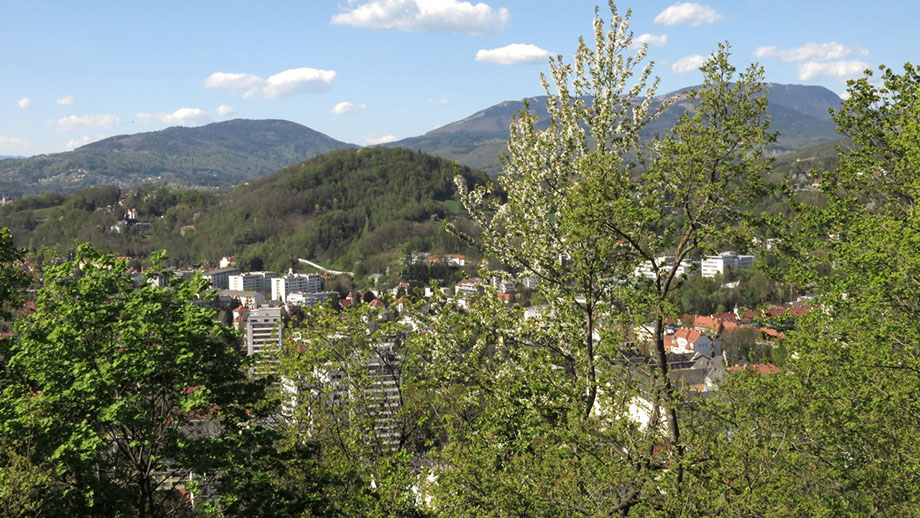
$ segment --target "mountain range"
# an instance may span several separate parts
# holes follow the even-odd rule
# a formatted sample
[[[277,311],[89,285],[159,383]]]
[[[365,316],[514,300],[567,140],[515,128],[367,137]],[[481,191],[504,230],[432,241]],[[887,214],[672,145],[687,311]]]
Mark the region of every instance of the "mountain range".
[[[359,147],[335,139],[302,125],[284,120],[253,120],[238,119],[195,127],[172,127],[159,131],[109,137],[67,152],[0,161],[0,192],[10,198],[49,192],[70,192],[93,186],[111,185],[125,188],[145,184],[168,185],[178,187],[227,188],[272,172],[310,157],[337,149]]]
[[[112,185],[124,188],[148,184],[211,189],[227,188],[334,149],[359,147],[340,141],[299,124],[282,120],[251,120],[237,119],[198,127],[173,127],[159,131],[112,137],[80,147],[70,152],[0,160],[0,193],[13,198],[49,192],[71,192],[91,186]],[[499,157],[505,150],[512,118],[524,108],[524,101],[505,101],[421,135],[386,144],[425,152],[494,174],[500,171]],[[771,148],[776,155],[839,139],[828,110],[839,108],[840,98],[828,89],[818,86],[767,84],[768,115],[780,138]],[[666,133],[681,114],[694,108],[683,96],[687,88],[658,97],[655,102],[677,97],[674,103],[642,131],[645,137]],[[536,114],[542,127],[548,125],[545,96],[527,99],[531,111]]]
[[[461,120],[442,126],[422,135],[393,142],[386,145],[415,149],[460,162],[465,165],[481,169],[491,174],[500,172],[498,156],[504,152],[512,118],[524,109],[524,101],[505,101],[475,113]],[[819,86],[789,85],[771,83],[766,85],[768,103],[767,114],[770,118],[772,130],[779,132],[779,137],[771,150],[776,154],[791,152],[840,138],[828,110],[840,108],[841,99],[830,90]],[[676,97],[675,102],[656,119],[650,122],[640,134],[644,137],[651,137],[656,134],[663,135],[683,113],[693,108],[691,103],[682,97],[690,89],[686,88],[656,98],[654,105]],[[546,109],[546,95],[527,99],[530,111],[538,116],[538,127],[545,128],[548,124],[548,113]]]

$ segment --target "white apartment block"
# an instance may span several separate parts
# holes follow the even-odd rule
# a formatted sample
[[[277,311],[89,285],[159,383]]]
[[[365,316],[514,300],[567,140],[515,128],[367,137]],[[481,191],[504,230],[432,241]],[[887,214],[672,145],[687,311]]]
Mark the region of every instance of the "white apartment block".
[[[241,271],[237,268],[221,268],[223,269],[214,270],[203,274],[203,277],[207,279],[211,282],[211,285],[214,289],[223,290],[229,289],[229,277],[235,275],[239,275]]]
[[[277,361],[276,354],[280,351],[283,339],[283,331],[280,307],[263,307],[250,310],[246,325],[246,336],[247,356],[260,355],[264,361],[263,365],[271,365]],[[267,373],[271,367],[261,369],[257,368],[257,372]]]
[[[263,272],[247,272],[237,275],[233,275],[229,276],[229,290],[267,292],[271,291],[271,279],[277,277],[277,273],[273,272],[265,271]]]
[[[321,275],[317,274],[298,274],[290,273],[282,277],[271,278],[271,300],[286,301],[289,294],[296,292],[316,293],[322,291],[323,287],[323,280]]]
[[[720,274],[724,275],[728,268],[736,268],[741,269],[751,267],[754,263],[755,257],[751,255],[739,255],[734,251],[727,251],[715,256],[706,256],[701,263],[701,273],[703,277],[710,278]]]
[[[634,271],[634,276],[645,278],[651,280],[655,280],[656,276],[652,261],[644,261]],[[654,259],[655,263],[662,275],[669,273],[674,266],[675,256],[661,256]],[[677,267],[676,276],[679,276],[690,273],[694,266],[692,262],[688,260],[683,260]]]
[[[333,291],[329,291],[325,292],[292,292],[287,294],[285,301],[298,306],[305,307],[312,307],[320,304],[328,300],[338,297],[338,293]]]

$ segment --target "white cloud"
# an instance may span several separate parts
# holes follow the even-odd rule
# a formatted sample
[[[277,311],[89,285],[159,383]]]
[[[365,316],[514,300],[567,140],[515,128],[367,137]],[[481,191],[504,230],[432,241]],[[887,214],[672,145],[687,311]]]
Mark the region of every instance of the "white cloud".
[[[16,137],[9,137],[0,135],[0,149],[19,149],[27,147],[28,143],[23,139]]]
[[[672,5],[667,8],[656,16],[654,20],[655,24],[672,25],[681,25],[696,26],[713,23],[723,16],[711,8],[694,2],[684,2]]]
[[[31,99],[29,98],[21,98],[17,103],[19,108],[22,109],[26,109],[30,107],[31,103]]]
[[[671,67],[673,72],[680,74],[694,71],[699,69],[699,67],[703,65],[706,59],[703,55],[691,55],[679,59],[674,62]]]
[[[842,101],[843,99],[844,101],[850,98],[851,94],[848,90],[846,90],[838,94],[838,95]]]
[[[236,112],[235,108],[231,106],[227,105],[219,105],[216,110],[219,115],[224,116],[232,114]]]
[[[833,41],[829,42],[819,43],[810,42],[800,46],[788,49],[780,49],[775,46],[766,46],[757,48],[754,52],[754,56],[760,58],[778,58],[787,62],[837,60],[854,56],[865,56],[869,53],[867,49],[856,46],[847,46]]]
[[[371,145],[375,145],[387,143],[392,142],[398,140],[398,137],[391,135],[388,135],[377,138],[366,138],[366,142]]]
[[[263,95],[268,99],[272,99],[300,92],[318,92],[328,89],[336,75],[336,71],[323,70],[312,68],[297,68],[283,71],[268,78],[262,88]]]
[[[505,7],[495,9],[483,2],[473,3],[465,1],[451,0],[370,0],[350,10],[333,16],[331,22],[338,25],[348,25],[365,28],[386,29],[395,29],[408,32],[427,31],[441,31],[476,34],[497,33],[502,31],[510,13]]]
[[[74,149],[81,146],[88,144],[91,140],[89,135],[85,135],[79,139],[72,139],[68,140],[66,147],[70,150]]]
[[[262,79],[255,75],[243,73],[231,73],[217,72],[210,75],[205,81],[205,87],[212,88],[239,89],[248,89],[257,87],[263,83]]]
[[[633,39],[632,47],[638,48],[645,44],[651,46],[662,47],[668,44],[669,39],[668,34],[656,35],[645,33],[647,34],[641,34]]]
[[[206,115],[203,109],[197,108],[191,108],[185,107],[176,110],[176,111],[170,114],[165,114],[160,118],[164,123],[177,124],[190,123],[202,118]]]
[[[286,70],[271,76],[265,80],[253,74],[216,72],[207,77],[203,86],[210,88],[220,88],[242,92],[243,97],[263,96],[268,99],[273,99],[301,92],[319,92],[328,89],[336,75],[335,71],[310,68],[297,68]]]
[[[810,80],[817,77],[834,77],[844,79],[858,76],[870,66],[867,63],[855,60],[838,60],[840,61],[822,62],[811,61],[798,64],[798,79],[803,81]]]
[[[346,101],[337,104],[331,109],[331,113],[338,115],[345,115],[353,112],[358,110],[362,110],[366,109],[366,104],[356,104]]]
[[[186,107],[178,109],[172,113],[136,113],[134,117],[144,122],[158,121],[169,124],[190,124],[198,121],[206,117],[206,112],[199,108],[191,108]]]
[[[498,64],[509,65],[538,63],[545,62],[551,53],[534,45],[530,44],[511,44],[504,47],[492,49],[480,49],[475,56],[476,61]]]
[[[85,115],[72,115],[62,118],[57,121],[57,125],[61,131],[66,131],[78,128],[88,128],[93,127],[106,128],[118,125],[120,121],[119,117],[109,114],[87,114]]]
[[[64,106],[71,105],[73,104],[75,100],[73,96],[67,96],[60,98],[56,99],[56,104]]]
[[[444,98],[429,98],[427,101],[428,104],[445,105],[449,104],[450,103],[450,99]]]

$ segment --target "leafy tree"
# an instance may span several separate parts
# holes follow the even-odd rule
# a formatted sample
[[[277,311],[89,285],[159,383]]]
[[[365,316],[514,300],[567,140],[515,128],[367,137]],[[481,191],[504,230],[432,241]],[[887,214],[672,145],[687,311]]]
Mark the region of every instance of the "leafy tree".
[[[317,447],[314,461],[319,471],[328,475],[332,482],[322,489],[330,498],[329,513],[347,516],[423,516],[415,491],[421,480],[413,461],[426,451],[426,436],[424,393],[415,390],[414,376],[405,365],[417,364],[405,345],[406,325],[393,320],[392,310],[381,310],[365,304],[339,313],[324,305],[307,309],[302,325],[291,330],[278,367],[279,373],[291,394],[287,402],[284,422],[291,447],[309,442]]]
[[[264,383],[246,380],[241,358],[234,349],[235,333],[213,321],[213,311],[196,303],[206,290],[203,279],[172,280],[167,288],[144,282],[138,287],[126,270],[126,263],[82,244],[74,260],[46,268],[34,311],[17,323],[18,338],[3,352],[9,359],[7,376],[0,399],[0,437],[14,443],[24,437],[32,438],[32,462],[48,465],[44,475],[62,490],[62,507],[43,511],[85,516],[160,516],[181,512],[188,502],[174,491],[192,476],[204,484],[225,469],[234,451],[245,447],[245,439],[258,430],[259,404],[263,397]]]
[[[522,276],[537,275],[546,305],[538,318],[529,320],[487,297],[464,313],[447,308],[432,325],[430,350],[437,351],[433,378],[443,380],[441,396],[456,399],[457,418],[448,421],[449,442],[440,452],[444,468],[438,483],[439,504],[460,515],[479,513],[541,515],[680,512],[692,492],[684,472],[694,461],[685,446],[695,439],[685,399],[672,384],[664,344],[664,321],[678,315],[674,303],[681,284],[675,267],[694,253],[715,251],[728,242],[742,249],[749,246],[761,223],[752,203],[768,192],[763,146],[774,138],[767,131],[761,69],[753,66],[738,75],[728,62],[729,48],[723,44],[702,67],[704,86],[687,94],[695,108],[683,115],[669,134],[648,146],[640,146],[639,130],[664,107],[653,108],[655,85],[649,64],[640,69],[646,49],[630,56],[629,14],[621,16],[611,1],[611,28],[596,17],[594,49],[581,41],[572,66],[558,58],[551,60],[550,80],[544,77],[551,125],[545,130],[537,129],[535,116],[524,113],[513,124],[503,173],[497,178],[505,197],[486,187],[463,192],[464,205],[482,229],[480,244],[485,255]],[[643,359],[625,344],[651,334],[652,358]],[[632,273],[642,261],[650,261],[656,277],[651,283],[635,280]],[[626,418],[635,407],[648,408],[648,423],[642,426]],[[630,160],[645,156],[643,169]],[[469,386],[458,395],[456,382]],[[483,269],[484,278],[499,273]]]
[[[914,65],[906,64],[902,74],[884,66],[877,84],[870,73],[848,84],[849,97],[834,116],[840,132],[852,142],[839,150],[840,167],[825,173],[822,188],[829,203],[819,208],[800,207],[801,226],[796,231],[801,246],[796,279],[817,293],[821,309],[796,320],[797,329],[785,342],[791,375],[780,380],[794,397],[793,414],[785,426],[795,431],[790,448],[773,453],[794,460],[817,469],[807,474],[813,481],[814,507],[835,515],[917,516],[920,503],[920,448],[915,438],[920,434],[920,400],[916,391],[920,377],[917,345],[920,341],[920,305],[916,296],[920,263],[920,214],[918,207],[920,156],[920,74]]]

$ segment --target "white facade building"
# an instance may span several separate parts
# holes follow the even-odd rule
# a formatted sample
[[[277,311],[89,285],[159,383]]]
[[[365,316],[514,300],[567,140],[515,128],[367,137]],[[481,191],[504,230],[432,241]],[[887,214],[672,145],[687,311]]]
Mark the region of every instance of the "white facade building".
[[[268,373],[273,369],[272,365],[277,362],[276,354],[280,351],[283,339],[283,331],[280,307],[263,307],[250,310],[246,325],[246,336],[247,356],[260,355],[262,359],[261,368],[257,367],[255,372],[262,373]]]
[[[312,307],[320,304],[328,300],[338,297],[338,293],[333,291],[329,291],[325,292],[293,292],[288,294],[284,301],[302,307]]]
[[[703,259],[701,266],[701,273],[703,277],[710,278],[720,274],[724,275],[728,268],[736,268],[741,269],[751,267],[754,263],[755,257],[751,255],[739,255],[734,251],[727,251],[715,256],[708,256]]]
[[[247,272],[229,277],[229,289],[241,291],[250,291],[267,292],[271,291],[271,279],[277,277],[277,273],[273,272],[266,271],[262,272]]]
[[[656,277],[652,262],[650,261],[644,261],[634,271],[634,276],[645,278],[654,281]],[[664,274],[668,273],[674,265],[675,260],[675,256],[662,256],[655,258],[655,264],[657,264],[660,272]],[[689,274],[692,270],[694,265],[690,260],[683,260],[677,267],[676,276],[679,277],[685,274]]]
[[[283,277],[279,277],[271,279],[271,300],[286,301],[289,294],[296,292],[303,292],[312,293],[321,292],[323,288],[323,280],[321,275],[317,274],[300,274],[290,273]]]

